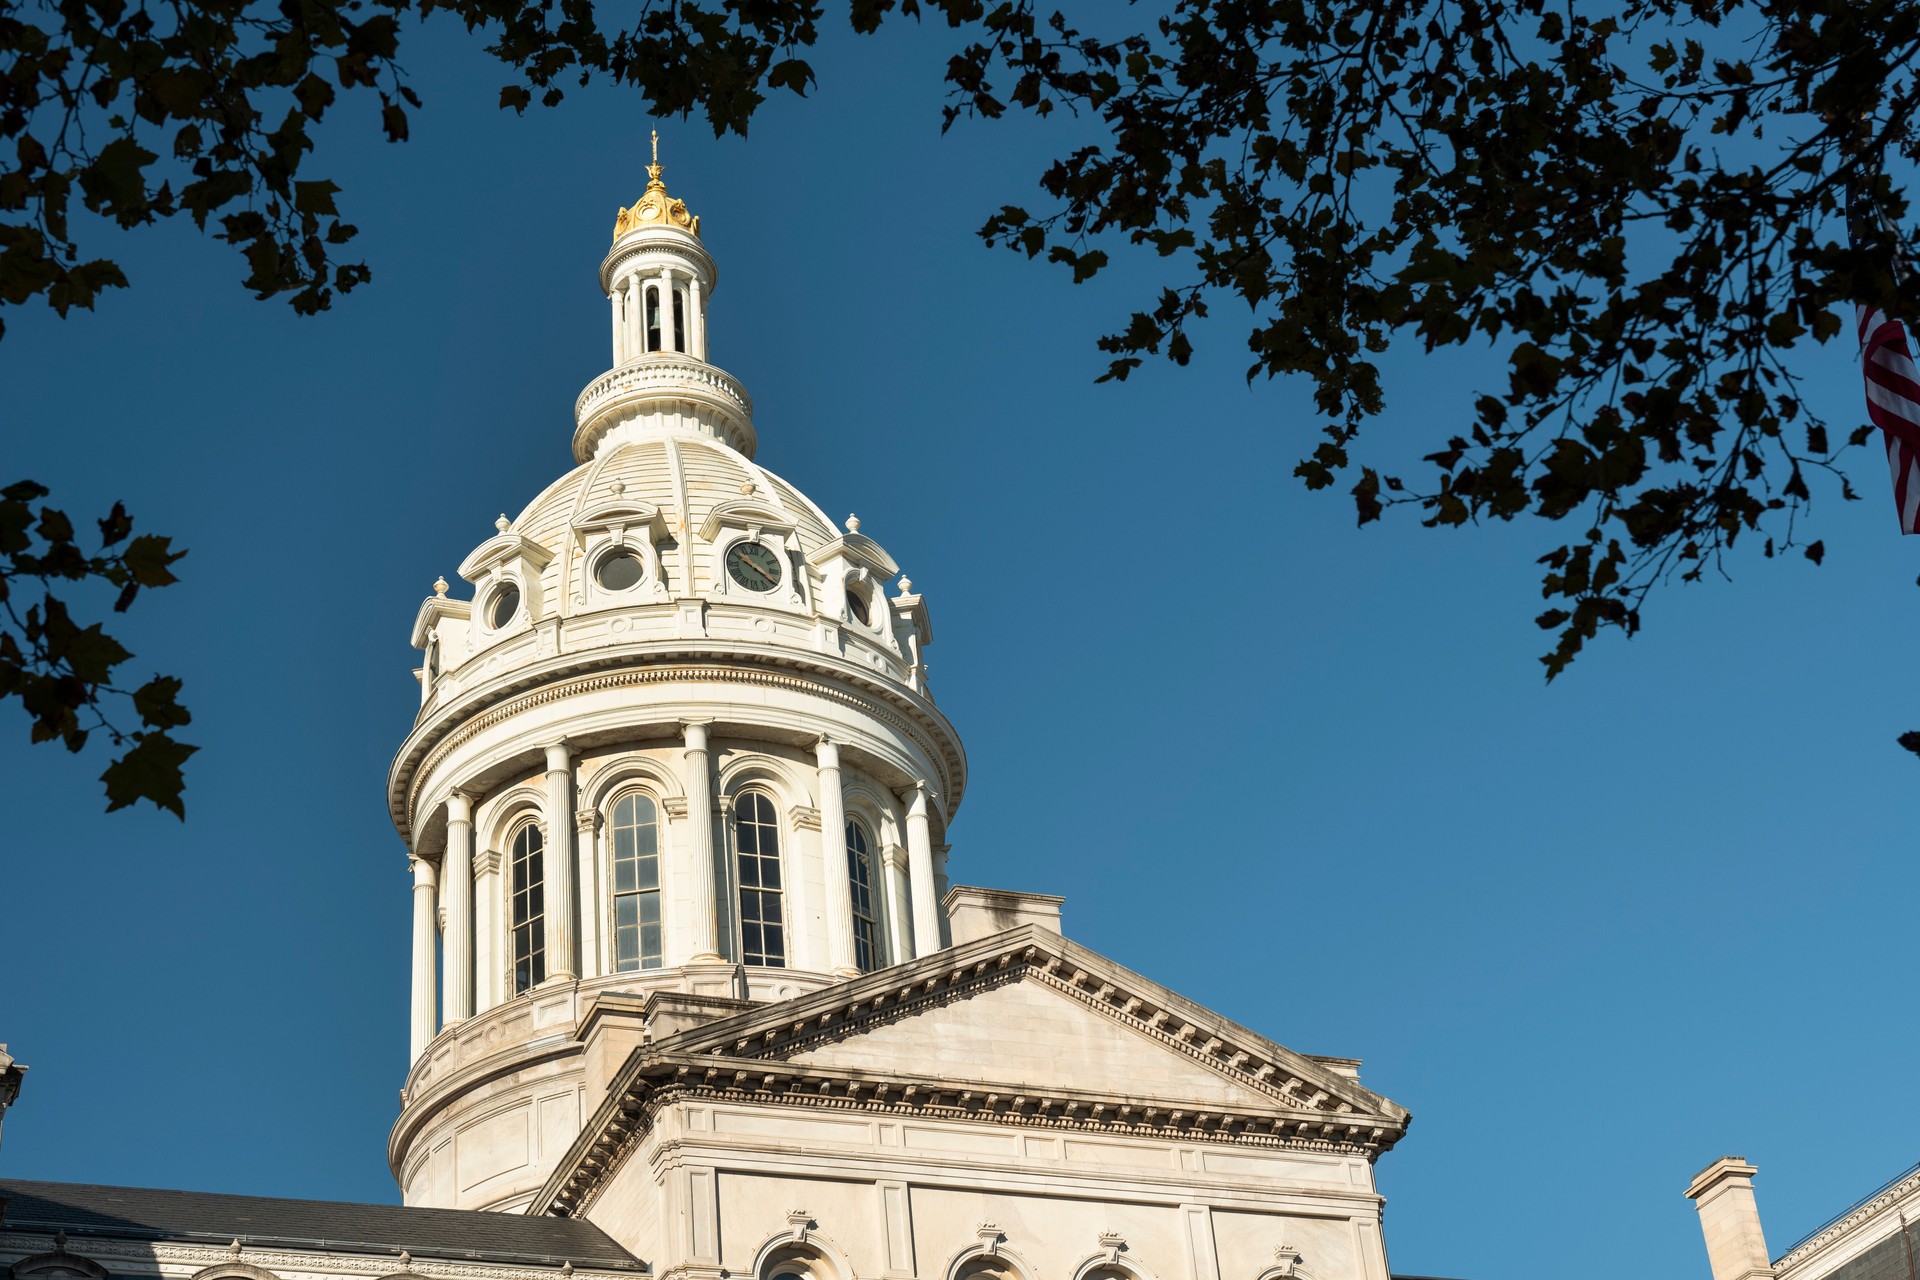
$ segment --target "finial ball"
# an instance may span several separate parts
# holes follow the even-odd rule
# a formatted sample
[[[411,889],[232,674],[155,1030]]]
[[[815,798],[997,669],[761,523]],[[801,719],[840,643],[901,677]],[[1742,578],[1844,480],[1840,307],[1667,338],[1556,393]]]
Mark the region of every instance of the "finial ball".
[[[449,589],[449,585],[443,576],[438,576],[432,586],[436,596],[444,597],[447,593]]]
[[[510,522],[504,513],[500,514],[495,523],[496,530],[502,533],[507,532],[510,526]]]
[[[848,533],[858,533],[861,523],[857,516],[850,514],[845,522]]]

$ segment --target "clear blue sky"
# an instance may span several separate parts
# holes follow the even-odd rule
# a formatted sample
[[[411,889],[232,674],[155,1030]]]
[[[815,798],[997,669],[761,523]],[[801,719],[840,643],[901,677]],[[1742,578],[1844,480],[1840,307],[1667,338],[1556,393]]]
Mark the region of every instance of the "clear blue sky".
[[[937,133],[946,32],[902,27],[875,41],[829,40],[816,99],[769,107],[747,143],[669,122],[663,157],[721,266],[711,350],[755,395],[764,462],[886,544],[931,603],[933,686],[970,748],[973,783],[953,832],[955,880],[1064,893],[1070,935],[1297,1050],[1364,1058],[1363,1080],[1413,1110],[1411,1135],[1378,1166],[1395,1270],[1489,1280],[1614,1276],[1706,1277],[1686,1181],[1723,1152],[1757,1161],[1762,1214],[1776,1250],[1920,1155],[1919,1026],[1910,1010],[1920,766],[1891,740],[1920,721],[1908,660],[1920,618],[1920,540],[1899,539],[1879,462],[1858,459],[1862,504],[1822,503],[1828,565],[1739,559],[1737,579],[1669,593],[1638,640],[1600,643],[1554,688],[1540,680],[1535,528],[1432,532],[1407,518],[1357,531],[1345,497],[1307,495],[1288,474],[1317,427],[1301,385],[1244,385],[1240,317],[1224,305],[1194,364],[1103,387],[1093,339],[1154,281],[1149,262],[1076,290],[1057,271],[983,249],[970,233],[1003,200],[1024,198],[1058,134],[1021,124]],[[408,52],[426,104],[405,147],[383,145],[363,104],[323,142],[376,279],[318,320],[248,298],[236,257],[179,225],[112,240],[136,286],[92,315],[12,314],[0,354],[5,471],[48,481],[78,517],[125,498],[141,522],[191,547],[182,585],[142,601],[129,626],[141,669],[179,672],[196,715],[188,819],[99,811],[98,761],[29,746],[17,713],[0,722],[7,819],[0,882],[0,1034],[33,1069],[0,1160],[10,1176],[391,1201],[384,1150],[405,1062],[409,874],[383,805],[383,773],[417,706],[407,628],[430,583],[568,466],[573,396],[607,364],[606,309],[593,278],[618,204],[638,196],[649,120],[638,101],[604,90],[519,120],[492,107],[500,75],[449,23]],[[1405,469],[1463,418],[1484,363],[1405,354],[1388,362],[1391,408],[1362,453]],[[1861,420],[1859,380],[1839,345],[1804,353],[1813,399],[1844,426]]]

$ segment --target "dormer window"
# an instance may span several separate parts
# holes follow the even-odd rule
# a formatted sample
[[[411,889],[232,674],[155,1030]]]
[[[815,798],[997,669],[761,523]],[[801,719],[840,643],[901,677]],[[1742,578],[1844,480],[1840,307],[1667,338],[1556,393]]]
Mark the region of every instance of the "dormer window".
[[[521,593],[517,584],[509,583],[499,589],[492,598],[487,613],[487,617],[490,628],[497,631],[503,629],[513,621],[520,609]]]
[[[633,550],[623,547],[618,547],[599,558],[594,567],[595,579],[599,586],[609,591],[626,591],[640,584],[645,575],[645,564]]]

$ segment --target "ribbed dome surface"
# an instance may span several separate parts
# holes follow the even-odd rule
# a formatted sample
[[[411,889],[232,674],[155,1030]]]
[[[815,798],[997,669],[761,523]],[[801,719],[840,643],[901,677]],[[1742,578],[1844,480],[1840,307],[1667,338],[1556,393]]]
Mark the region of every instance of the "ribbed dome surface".
[[[714,582],[719,572],[712,549],[698,533],[716,506],[746,504],[780,514],[793,528],[807,554],[839,535],[830,518],[792,485],[716,439],[693,432],[673,432],[626,442],[602,450],[593,460],[567,473],[531,502],[511,524],[514,532],[543,546],[561,560],[570,528],[595,512],[640,503],[657,509],[665,526],[692,551],[695,585]],[[543,577],[548,611],[563,612],[558,576],[550,572]]]

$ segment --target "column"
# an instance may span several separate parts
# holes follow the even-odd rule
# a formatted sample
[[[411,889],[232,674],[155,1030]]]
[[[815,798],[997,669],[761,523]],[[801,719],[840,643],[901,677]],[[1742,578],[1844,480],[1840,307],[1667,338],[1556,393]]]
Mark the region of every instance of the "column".
[[[928,955],[940,948],[940,934],[928,813],[928,798],[925,783],[919,783],[905,797],[909,806],[906,818],[908,842],[908,864],[913,913],[915,958]]]
[[[659,278],[660,323],[661,343],[660,350],[664,353],[671,353],[674,348],[674,340],[672,306],[672,274],[670,269],[662,267]]]
[[[571,747],[564,739],[545,748],[547,771],[547,798],[544,814],[547,840],[543,861],[546,897],[545,908],[545,943],[548,978],[572,978],[576,976],[574,923],[577,915],[573,853],[574,813],[572,802]]]
[[[601,901],[601,882],[598,838],[601,814],[596,809],[584,808],[575,812],[580,933],[580,976],[587,978],[602,976],[608,971],[601,964],[603,946],[600,936],[601,921],[605,918],[605,909]]]
[[[624,342],[624,321],[622,301],[620,289],[617,282],[610,292],[612,354],[613,364],[618,365],[625,361]]]
[[[821,847],[824,860],[825,912],[828,946],[827,964],[836,975],[849,977],[858,975],[854,946],[850,875],[847,851],[845,812],[838,745],[823,737],[816,744],[821,822]]]
[[[699,277],[696,273],[690,275],[688,295],[689,303],[688,311],[690,334],[688,343],[689,355],[698,360],[706,360],[706,339],[701,297],[701,286]]]
[[[446,1027],[473,1016],[475,982],[473,860],[471,798],[456,790],[446,800],[447,824],[447,849],[443,864],[445,874],[442,892],[446,916],[443,950],[444,963],[441,1024]]]
[[[645,353],[644,296],[640,278],[636,275],[631,275],[626,280],[626,315],[627,357],[630,361]]]
[[[686,790],[690,838],[693,962],[716,962],[722,959],[718,951],[716,891],[713,838],[713,803],[707,721],[688,721],[683,724],[685,746]]]
[[[414,883],[412,993],[411,1006],[411,1061],[419,1060],[434,1035],[435,965],[436,918],[437,913],[435,872],[433,866],[422,858],[411,858]]]
[[[881,853],[890,959],[892,963],[902,963],[911,958],[909,923],[910,907],[906,889],[906,854],[897,844],[887,843]]]

